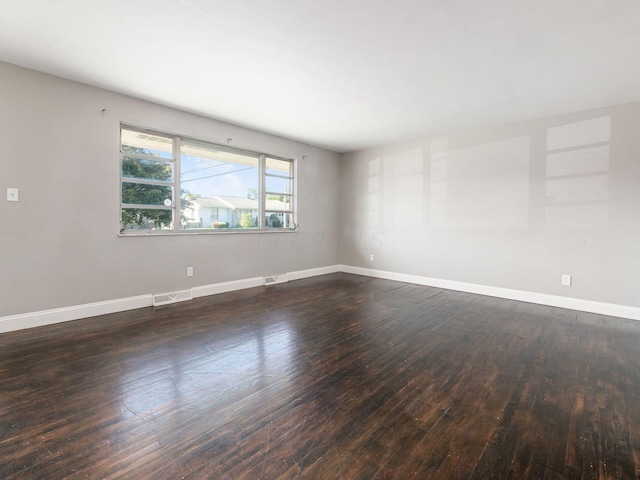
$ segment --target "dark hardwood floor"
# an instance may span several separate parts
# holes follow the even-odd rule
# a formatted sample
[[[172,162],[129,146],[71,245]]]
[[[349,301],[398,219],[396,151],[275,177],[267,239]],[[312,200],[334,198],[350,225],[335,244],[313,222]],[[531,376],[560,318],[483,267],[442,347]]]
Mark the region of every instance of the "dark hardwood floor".
[[[163,307],[145,309],[0,335],[0,478],[7,479],[395,479],[553,479],[638,478],[640,466],[640,322],[345,274],[334,274],[274,286],[219,295]]]

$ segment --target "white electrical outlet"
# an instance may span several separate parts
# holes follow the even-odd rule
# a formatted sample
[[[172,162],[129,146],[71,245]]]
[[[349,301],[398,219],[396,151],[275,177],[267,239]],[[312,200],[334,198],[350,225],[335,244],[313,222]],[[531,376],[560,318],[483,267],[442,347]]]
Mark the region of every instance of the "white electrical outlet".
[[[571,286],[572,282],[571,275],[562,275],[561,280],[561,284],[564,286]]]
[[[372,254],[370,254],[370,261],[374,261],[374,255]]]
[[[7,201],[11,201],[15,202],[19,201],[19,189],[17,188],[7,188]]]
[[[192,277],[194,275],[194,271],[192,266],[188,266],[190,267],[187,267],[187,275],[188,277]]]

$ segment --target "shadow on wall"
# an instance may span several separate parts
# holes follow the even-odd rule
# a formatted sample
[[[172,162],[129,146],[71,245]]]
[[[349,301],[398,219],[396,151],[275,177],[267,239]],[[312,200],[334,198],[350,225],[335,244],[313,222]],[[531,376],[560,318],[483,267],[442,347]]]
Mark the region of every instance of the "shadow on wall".
[[[501,141],[455,150],[449,150],[447,137],[431,142],[431,226],[437,228],[523,228],[528,226],[529,206],[530,136],[522,136]]]
[[[399,154],[370,160],[368,166],[368,195],[367,199],[368,211],[368,226],[375,228],[384,224],[396,228],[410,227],[417,228],[423,227],[425,205],[424,190],[424,153],[422,148],[416,148]]]
[[[525,228],[530,225],[531,199],[530,190],[536,179],[531,179],[532,145],[532,134],[492,143],[479,145],[457,150],[449,150],[446,138],[431,142],[431,226],[445,228]],[[607,226],[609,189],[609,165],[611,130],[610,115],[549,128],[545,130],[544,226],[548,228],[603,228]]]
[[[517,229],[533,227],[562,228],[606,228],[608,224],[609,178],[611,127],[610,115],[553,127],[523,135],[483,144],[452,148],[448,136],[430,142],[428,153],[421,147],[409,149],[398,154],[375,158],[368,161],[368,183],[366,197],[367,219],[360,219],[368,231],[430,227],[437,229]]]

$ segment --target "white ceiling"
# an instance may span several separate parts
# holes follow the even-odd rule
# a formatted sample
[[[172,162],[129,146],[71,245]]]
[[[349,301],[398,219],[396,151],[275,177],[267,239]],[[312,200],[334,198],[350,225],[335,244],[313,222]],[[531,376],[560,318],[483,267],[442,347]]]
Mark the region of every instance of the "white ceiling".
[[[447,133],[460,128],[521,120],[640,100],[640,0],[133,0],[1,0],[0,5],[0,60],[342,152]]]

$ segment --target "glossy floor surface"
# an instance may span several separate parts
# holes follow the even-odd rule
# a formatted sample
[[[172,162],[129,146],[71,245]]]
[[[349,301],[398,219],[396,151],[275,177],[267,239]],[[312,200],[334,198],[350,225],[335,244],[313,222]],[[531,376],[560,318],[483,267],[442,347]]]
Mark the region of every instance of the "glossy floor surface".
[[[513,479],[637,478],[640,464],[640,322],[345,274],[334,274],[273,286],[213,296],[164,307],[146,309],[0,335],[0,479],[411,479]]]

